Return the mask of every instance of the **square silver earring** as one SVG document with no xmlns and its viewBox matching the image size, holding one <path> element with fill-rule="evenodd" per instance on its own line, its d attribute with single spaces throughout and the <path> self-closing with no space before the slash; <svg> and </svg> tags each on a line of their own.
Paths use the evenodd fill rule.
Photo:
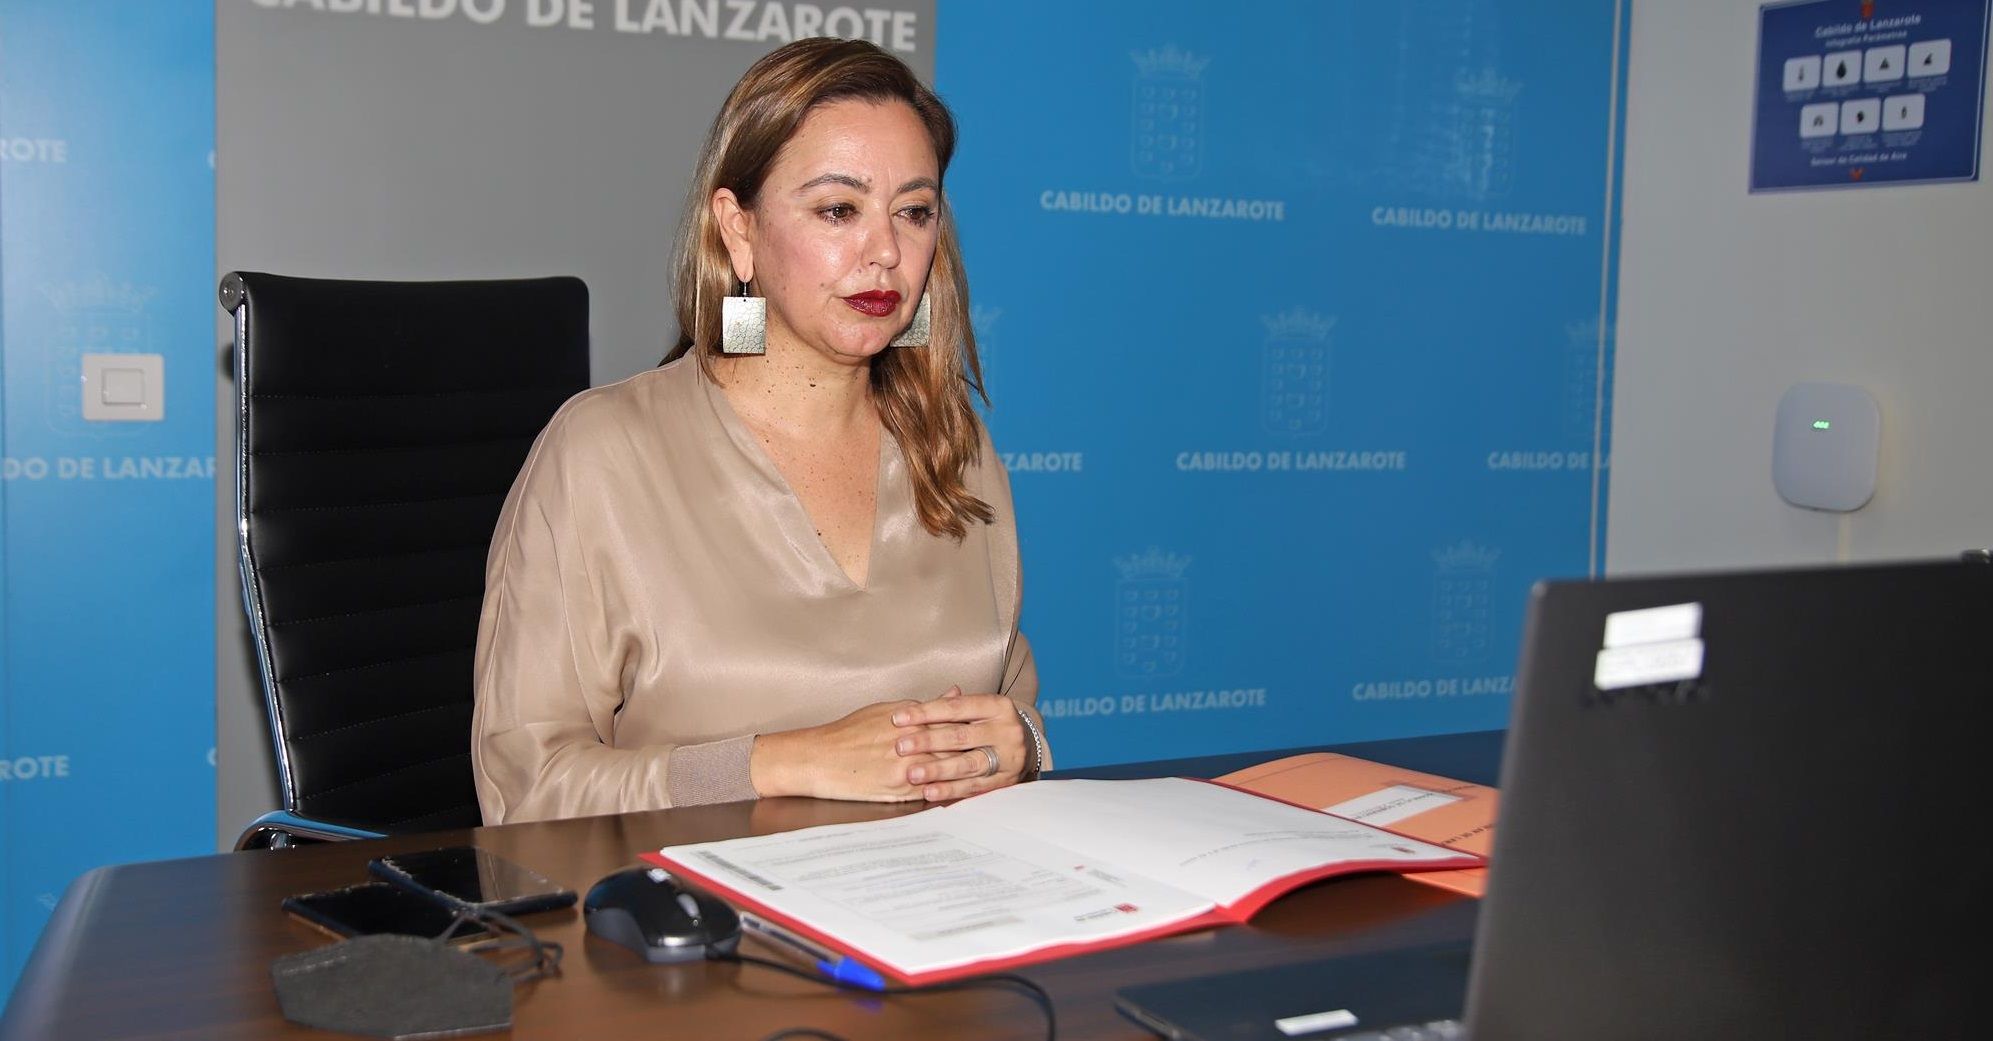
<svg viewBox="0 0 1993 1041">
<path fill-rule="evenodd" d="M 923 347 L 929 345 L 931 338 L 931 299 L 929 294 L 924 292 L 910 323 L 889 345 L 893 347 Z"/>
<path fill-rule="evenodd" d="M 762 355 L 766 353 L 766 298 L 748 296 L 746 284 L 741 282 L 738 295 L 723 297 L 721 353 L 728 355 Z"/>
</svg>

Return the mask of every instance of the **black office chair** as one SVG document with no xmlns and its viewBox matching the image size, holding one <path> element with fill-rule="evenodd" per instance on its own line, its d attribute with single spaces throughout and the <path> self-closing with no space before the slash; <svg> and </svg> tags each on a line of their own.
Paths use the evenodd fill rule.
<svg viewBox="0 0 1993 1041">
<path fill-rule="evenodd" d="M 560 404 L 588 384 L 588 303 L 585 283 L 572 277 L 503 281 L 403 283 L 320 280 L 237 271 L 221 280 L 220 301 L 234 315 L 237 400 L 236 506 L 244 600 L 269 712 L 284 809 L 262 816 L 242 834 L 237 849 L 478 825 L 480 821 L 470 766 L 473 653 L 487 550 L 502 503 L 534 439 Z"/>
</svg>

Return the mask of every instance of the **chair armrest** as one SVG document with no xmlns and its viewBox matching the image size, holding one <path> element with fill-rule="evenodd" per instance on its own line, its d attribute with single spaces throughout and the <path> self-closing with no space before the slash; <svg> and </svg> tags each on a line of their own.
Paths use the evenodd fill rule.
<svg viewBox="0 0 1993 1041">
<path fill-rule="evenodd" d="M 234 847 L 236 851 L 286 848 L 299 842 L 321 842 L 359 840 L 385 837 L 385 833 L 372 831 L 328 821 L 306 818 L 281 809 L 263 814 L 245 828 Z"/>
</svg>

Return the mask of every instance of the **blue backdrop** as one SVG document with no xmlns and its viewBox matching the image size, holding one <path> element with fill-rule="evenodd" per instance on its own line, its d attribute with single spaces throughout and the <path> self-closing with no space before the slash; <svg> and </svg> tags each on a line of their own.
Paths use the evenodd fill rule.
<svg viewBox="0 0 1993 1041">
<path fill-rule="evenodd" d="M 1616 127 L 1625 9 L 1614 2 L 1411 0 L 1386 4 L 1173 1 L 1141 5 L 948 3 L 939 14 L 938 86 L 959 114 L 964 139 L 948 185 L 965 241 L 993 410 L 988 418 L 1017 490 L 1025 565 L 1025 627 L 1038 651 L 1045 713 L 1063 765 L 1500 727 L 1505 722 L 1527 588 L 1538 577 L 1587 574 L 1601 559 L 1601 374 L 1608 371 Z"/>
<path fill-rule="evenodd" d="M 135 3 L 106 0 L 0 0 L 0 356 L 4 356 L 4 481 L 0 483 L 0 584 L 0 898 L 0 995 L 10 988 L 50 910 L 73 877 L 98 864 L 209 852 L 214 842 L 213 517 L 214 342 L 212 121 L 213 101 L 212 5 L 205 0 Z M 166 400 L 160 422 L 103 422 L 81 418 L 81 360 L 84 354 L 162 354 Z"/>
<path fill-rule="evenodd" d="M 1474 0 L 1097 4 L 953 1 L 938 14 L 938 84 L 961 116 L 965 138 L 949 183 L 968 250 L 998 446 L 1010 463 L 1024 530 L 1027 630 L 1038 650 L 1051 733 L 1065 765 L 1501 726 L 1505 719 L 1525 591 L 1536 577 L 1586 573 L 1602 559 L 1603 384 L 1609 375 L 1618 106 L 1626 1 Z M 104 863 L 207 852 L 213 841 L 213 7 L 205 1 L 0 0 L 0 352 L 5 376 L 0 495 L 0 994 L 10 986 L 56 898 L 78 873 Z M 161 354 L 168 402 L 157 424 L 83 421 L 78 370 L 84 353 Z"/>
</svg>

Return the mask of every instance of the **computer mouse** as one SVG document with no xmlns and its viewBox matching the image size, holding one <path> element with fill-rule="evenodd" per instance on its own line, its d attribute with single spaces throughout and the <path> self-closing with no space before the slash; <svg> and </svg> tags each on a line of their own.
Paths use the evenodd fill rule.
<svg viewBox="0 0 1993 1041">
<path fill-rule="evenodd" d="M 704 959 L 711 952 L 730 954 L 737 948 L 741 929 L 739 916 L 729 904 L 710 893 L 685 885 L 664 870 L 656 867 L 636 867 L 612 873 L 595 883 L 586 894 L 583 907 L 587 931 L 641 954 L 650 962 L 662 963 Z"/>
</svg>

